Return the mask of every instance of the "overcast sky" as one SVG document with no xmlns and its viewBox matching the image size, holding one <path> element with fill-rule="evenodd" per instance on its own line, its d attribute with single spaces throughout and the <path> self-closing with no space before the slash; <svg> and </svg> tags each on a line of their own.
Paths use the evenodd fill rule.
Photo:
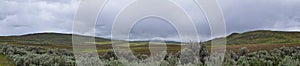
<svg viewBox="0 0 300 66">
<path fill-rule="evenodd" d="M 19 35 L 31 33 L 50 32 L 67 33 L 71 33 L 72 31 L 73 18 L 77 10 L 76 10 L 80 0 L 0 0 L 0 36 Z M 226 22 L 226 29 L 228 34 L 235 32 L 241 32 L 257 30 L 265 30 L 288 31 L 300 31 L 300 0 L 219 0 L 221 6 L 223 11 Z M 162 19 L 154 18 L 149 18 L 139 21 L 134 27 L 131 32 L 130 37 L 134 40 L 143 40 L 149 39 L 155 37 L 160 37 L 164 38 L 168 40 L 178 40 L 178 35 L 174 27 L 166 21 Z M 113 21 L 117 14 L 123 7 L 127 4 L 132 0 L 110 0 L 107 4 L 102 13 L 99 15 L 96 28 L 97 30 L 97 36 L 100 37 L 110 38 L 111 26 Z M 174 0 L 174 2 L 184 8 L 188 15 L 192 17 L 192 19 L 195 23 L 199 34 L 200 40 L 206 40 L 210 39 L 210 32 L 208 24 L 206 19 L 197 6 L 192 0 Z"/>
</svg>

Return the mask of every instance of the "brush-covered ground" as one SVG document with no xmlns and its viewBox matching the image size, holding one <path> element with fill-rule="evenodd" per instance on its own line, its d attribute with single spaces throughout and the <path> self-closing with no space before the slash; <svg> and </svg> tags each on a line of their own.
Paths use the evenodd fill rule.
<svg viewBox="0 0 300 66">
<path fill-rule="evenodd" d="M 277 48 L 284 47 L 295 47 L 300 46 L 300 32 L 289 32 L 271 31 L 267 31 L 263 30 L 261 31 L 254 31 L 242 33 L 234 33 L 226 37 L 227 41 L 227 45 L 226 47 L 227 51 L 232 51 L 236 53 L 238 53 L 241 47 L 246 47 L 249 49 L 249 52 L 265 51 L 263 50 L 269 51 Z M 36 34 L 32 34 L 17 36 L 1 36 L 0 39 L 0 44 L 7 44 L 13 46 L 33 46 L 42 47 L 48 49 L 56 49 L 54 48 L 62 49 L 66 49 L 72 51 L 72 35 L 70 34 L 48 33 L 38 33 Z M 97 46 L 97 50 L 98 54 L 100 55 L 104 55 L 107 51 L 108 50 L 112 49 L 111 40 L 109 39 L 95 37 L 95 43 L 91 42 L 85 42 L 89 44 L 94 44 Z M 149 45 L 147 41 L 134 41 L 129 43 L 130 44 L 130 48 L 133 52 L 136 55 L 140 55 L 142 54 L 149 55 L 150 51 L 149 48 L 148 50 Z M 166 42 L 167 52 L 170 54 L 174 54 L 181 50 L 186 46 L 184 45 L 180 45 L 180 43 L 179 42 L 175 42 L 169 41 L 170 42 Z M 1 59 L 0 65 L 12 65 L 10 59 L 6 58 L 3 54 L 1 55 L 0 56 L 0 61 Z M 210 44 L 211 40 L 206 42 L 204 42 L 208 48 L 206 48 L 209 52 L 211 47 Z M 92 51 L 87 50 L 83 51 L 81 52 L 95 52 L 97 51 Z M 86 36 L 76 35 L 74 36 L 81 37 L 88 37 L 90 36 Z"/>
</svg>

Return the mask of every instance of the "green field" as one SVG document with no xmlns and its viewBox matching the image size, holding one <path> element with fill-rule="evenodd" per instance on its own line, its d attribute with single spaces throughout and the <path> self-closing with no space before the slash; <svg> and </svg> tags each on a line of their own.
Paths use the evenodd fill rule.
<svg viewBox="0 0 300 66">
<path fill-rule="evenodd" d="M 0 60 L 0 66 L 14 66 L 14 64 L 12 62 L 11 63 L 9 59 L 4 56 L 5 55 L 0 54 L 0 58 L 1 62 Z"/>
</svg>

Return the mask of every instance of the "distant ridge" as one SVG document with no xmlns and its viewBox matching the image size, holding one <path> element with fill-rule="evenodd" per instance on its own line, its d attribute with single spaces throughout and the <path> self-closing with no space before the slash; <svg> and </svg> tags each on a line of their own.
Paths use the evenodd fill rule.
<svg viewBox="0 0 300 66">
<path fill-rule="evenodd" d="M 258 30 L 256 31 L 252 31 L 241 33 L 231 33 L 233 34 L 226 36 L 227 44 L 292 44 L 290 43 L 296 44 L 300 43 L 300 32 L 284 31 L 278 31 L 262 30 Z M 55 44 L 64 45 L 71 45 L 72 43 L 72 35 L 74 35 L 78 37 L 92 37 L 90 36 L 86 36 L 73 34 L 55 33 L 32 33 L 34 34 L 30 34 L 15 36 L 0 36 L 0 43 L 4 43 L 7 42 L 11 43 L 30 44 L 52 44 L 57 45 Z M 95 41 L 100 42 L 102 41 L 107 42 L 112 40 L 110 39 L 109 39 L 98 37 L 94 37 L 95 39 Z M 182 42 L 170 41 L 164 41 L 167 43 L 176 43 L 178 44 Z M 132 42 L 149 42 L 147 41 L 129 41 Z M 209 44 L 210 44 L 211 40 L 208 41 L 204 43 Z M 217 39 L 212 39 L 214 40 L 219 39 L 221 38 L 215 38 Z"/>
<path fill-rule="evenodd" d="M 87 36 L 72 34 L 55 33 L 32 33 L 34 34 L 30 34 L 15 36 L 1 36 L 0 38 L 0 42 L 8 42 L 12 43 L 29 44 L 51 44 L 58 45 L 56 44 L 63 45 L 72 45 L 72 35 L 79 37 L 90 37 L 92 36 Z M 101 38 L 97 37 L 93 37 L 95 38 L 95 41 L 110 41 L 110 39 Z"/>
<path fill-rule="evenodd" d="M 227 43 L 228 44 L 295 44 L 299 43 L 300 45 L 300 32 L 290 31 L 278 31 L 262 30 L 258 30 L 256 31 L 252 31 L 241 33 L 233 33 L 230 35 L 226 37 Z M 207 42 L 205 43 L 210 43 L 211 41 L 211 40 Z M 216 39 L 212 39 L 215 40 L 216 40 Z M 220 38 L 216 38 L 218 39 Z"/>
<path fill-rule="evenodd" d="M 112 40 L 110 39 L 98 37 L 88 36 L 73 34 L 56 33 L 51 32 L 47 32 L 45 33 L 37 33 L 21 35 L 9 36 L 0 36 L 0 43 L 4 43 L 7 42 L 11 43 L 26 44 L 43 44 L 60 45 L 72 45 L 72 35 L 76 36 L 77 37 L 84 37 L 95 38 L 95 41 L 98 42 L 109 42 Z M 171 41 L 164 41 L 167 43 L 173 43 L 178 44 L 181 42 Z M 132 42 L 150 42 L 148 41 L 129 41 Z"/>
</svg>

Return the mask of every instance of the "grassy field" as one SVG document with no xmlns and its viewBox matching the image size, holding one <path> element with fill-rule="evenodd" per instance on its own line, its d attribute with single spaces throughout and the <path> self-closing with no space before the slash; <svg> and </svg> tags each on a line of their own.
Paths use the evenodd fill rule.
<svg viewBox="0 0 300 66">
<path fill-rule="evenodd" d="M 299 46 L 300 48 L 300 44 L 242 44 L 238 45 L 227 45 L 226 47 L 227 51 L 231 51 L 238 52 L 240 48 L 245 47 L 247 47 L 251 53 L 252 52 L 262 50 L 267 50 L 267 51 L 275 48 L 279 48 L 284 46 L 289 47 L 295 47 Z M 148 43 L 139 43 L 141 44 L 135 43 L 130 43 L 130 48 L 134 54 L 147 54 L 147 56 L 150 52 Z M 60 45 L 48 45 L 32 44 L 26 44 L 12 43 L 8 43 L 11 45 L 17 45 L 34 46 L 38 46 L 48 48 L 54 48 L 65 49 L 72 50 L 72 46 Z M 95 44 L 97 47 L 97 53 L 98 51 L 99 55 L 103 55 L 107 50 L 112 49 L 113 49 L 111 44 Z M 185 47 L 184 45 L 172 44 L 167 44 L 167 51 L 168 53 L 172 53 L 172 54 L 177 52 L 181 50 L 183 46 L 184 47 Z M 85 51 L 83 52 L 94 52 L 96 51 L 92 51 L 87 50 Z M 207 46 L 208 50 L 210 51 L 211 46 Z M 219 48 L 217 47 L 216 47 L 214 48 Z"/>
<path fill-rule="evenodd" d="M 16 66 L 14 64 L 10 62 L 11 61 L 4 56 L 5 55 L 0 54 L 0 58 L 1 62 L 0 60 L 0 66 Z"/>
</svg>

